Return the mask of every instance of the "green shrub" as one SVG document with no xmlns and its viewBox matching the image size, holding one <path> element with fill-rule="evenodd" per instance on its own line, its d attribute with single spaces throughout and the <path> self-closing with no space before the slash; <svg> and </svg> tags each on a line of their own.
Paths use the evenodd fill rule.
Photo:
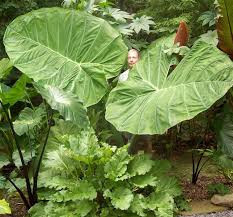
<svg viewBox="0 0 233 217">
<path fill-rule="evenodd" d="M 230 193 L 230 191 L 229 187 L 225 185 L 222 183 L 218 183 L 216 184 L 209 184 L 208 187 L 208 192 L 210 196 L 211 194 L 211 196 L 215 194 L 225 195 L 226 194 Z"/>
<path fill-rule="evenodd" d="M 63 125 L 68 122 L 60 121 L 57 126 L 53 128 L 49 142 L 50 150 L 47 154 L 44 163 L 45 170 L 41 173 L 40 187 L 40 198 L 41 202 L 33 207 L 30 211 L 31 217 L 47 216 L 52 217 L 58 216 L 62 217 L 73 216 L 91 217 L 98 216 L 104 217 L 115 216 L 119 217 L 122 216 L 156 216 L 171 217 L 176 206 L 173 198 L 180 195 L 181 191 L 174 177 L 167 177 L 166 174 L 170 167 L 169 161 L 161 160 L 151 160 L 149 156 L 143 153 L 133 156 L 128 155 L 128 146 L 118 148 L 98 142 L 93 130 L 83 131 L 80 134 L 60 133 Z"/>
</svg>

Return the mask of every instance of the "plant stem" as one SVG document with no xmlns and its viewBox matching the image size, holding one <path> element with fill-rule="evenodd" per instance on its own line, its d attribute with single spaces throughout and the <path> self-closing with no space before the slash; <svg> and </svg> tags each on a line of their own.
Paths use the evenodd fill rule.
<svg viewBox="0 0 233 217">
<path fill-rule="evenodd" d="M 192 180 L 192 184 L 196 184 L 197 181 L 200 173 L 204 166 L 208 161 L 208 159 L 203 163 L 201 167 L 200 168 L 200 164 L 204 156 L 205 150 L 204 150 L 202 154 L 201 154 L 196 167 L 195 169 L 195 164 L 193 154 L 192 154 L 193 170 Z"/>
<path fill-rule="evenodd" d="M 193 184 L 195 170 L 195 164 L 194 155 L 192 151 L 192 182 Z"/>
<path fill-rule="evenodd" d="M 6 177 L 7 180 L 12 184 L 19 194 L 24 203 L 24 204 L 26 207 L 28 211 L 30 208 L 30 206 L 24 194 L 23 193 L 16 185 L 9 177 Z"/>
<path fill-rule="evenodd" d="M 15 141 L 15 142 L 20 158 L 23 169 L 23 175 L 25 179 L 26 183 L 27 191 L 29 199 L 30 205 L 34 205 L 34 202 L 31 187 L 29 178 L 28 173 L 28 169 L 26 167 L 25 163 L 20 146 L 18 142 L 17 136 L 14 130 L 13 124 L 9 115 L 5 107 L 2 102 L 1 100 L 0 103 L 2 107 L 5 114 L 6 114 L 7 120 L 10 126 L 10 128 L 12 132 L 13 137 Z"/>
<path fill-rule="evenodd" d="M 208 158 L 202 165 L 197 174 L 198 177 L 200 173 L 203 168 L 206 164 L 211 158 Z"/>
<path fill-rule="evenodd" d="M 40 154 L 38 163 L 36 168 L 35 173 L 33 177 L 33 197 L 35 201 L 36 204 L 38 201 L 37 189 L 38 185 L 38 178 L 40 167 L 43 157 L 45 150 L 47 144 L 50 131 L 51 127 L 51 124 L 49 122 L 52 120 L 53 114 L 51 114 L 50 119 L 48 121 L 48 129 L 44 143 Z"/>
</svg>

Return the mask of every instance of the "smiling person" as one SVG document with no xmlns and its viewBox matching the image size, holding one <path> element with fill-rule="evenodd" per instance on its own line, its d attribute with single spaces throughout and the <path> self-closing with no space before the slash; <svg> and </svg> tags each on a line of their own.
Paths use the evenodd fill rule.
<svg viewBox="0 0 233 217">
<path fill-rule="evenodd" d="M 127 60 L 129 69 L 124 72 L 120 75 L 118 80 L 121 82 L 126 81 L 128 79 L 129 71 L 133 66 L 133 65 L 137 63 L 140 57 L 139 52 L 135 49 L 130 49 L 128 53 L 128 58 Z"/>
</svg>

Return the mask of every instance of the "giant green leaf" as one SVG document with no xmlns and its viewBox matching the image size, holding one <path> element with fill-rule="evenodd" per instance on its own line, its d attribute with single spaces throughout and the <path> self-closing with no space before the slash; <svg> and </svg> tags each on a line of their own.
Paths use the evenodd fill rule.
<svg viewBox="0 0 233 217">
<path fill-rule="evenodd" d="M 232 0 L 218 0 L 218 10 L 219 12 L 217 22 L 217 28 L 219 43 L 219 47 L 225 52 L 233 57 L 233 7 Z"/>
<path fill-rule="evenodd" d="M 106 78 L 110 78 L 116 76 L 120 71 L 125 61 L 127 50 L 119 33 L 110 26 L 106 21 L 83 12 L 59 8 L 52 8 L 46 9 L 44 8 L 16 18 L 7 28 L 4 38 L 4 42 L 7 53 L 16 67 L 31 78 L 41 83 L 53 86 L 66 91 L 70 91 L 78 96 L 84 103 L 87 106 L 97 103 L 107 91 L 107 83 Z"/>
<path fill-rule="evenodd" d="M 120 131 L 125 131 L 137 134 L 163 134 L 166 130 L 182 121 L 191 119 L 201 112 L 209 108 L 213 103 L 224 95 L 233 84 L 233 64 L 227 55 L 220 51 L 214 46 L 201 41 L 198 41 L 173 71 L 169 75 L 172 58 L 167 56 L 164 52 L 164 44 L 167 44 L 167 39 L 160 39 L 150 46 L 148 50 L 143 54 L 141 59 L 130 72 L 129 79 L 124 82 L 118 83 L 117 87 L 111 92 L 108 100 L 106 112 L 106 119 L 110 122 Z"/>
</svg>

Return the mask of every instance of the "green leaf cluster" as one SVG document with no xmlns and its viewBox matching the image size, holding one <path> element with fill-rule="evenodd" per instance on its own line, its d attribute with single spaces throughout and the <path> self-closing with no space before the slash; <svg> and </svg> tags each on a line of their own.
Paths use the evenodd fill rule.
<svg viewBox="0 0 233 217">
<path fill-rule="evenodd" d="M 208 187 L 208 192 L 212 197 L 215 193 L 216 194 L 224 195 L 230 193 L 230 188 L 222 183 L 217 183 L 215 184 L 209 184 Z"/>
<path fill-rule="evenodd" d="M 189 24 L 190 31 L 193 36 L 197 36 L 204 32 L 201 27 L 200 23 L 206 24 L 208 23 L 211 27 L 214 23 L 215 11 L 214 0 L 151 0 L 146 2 L 137 10 L 139 14 L 145 14 L 152 17 L 155 23 L 155 32 L 160 35 L 169 34 L 167 33 L 175 32 L 180 22 L 180 21 L 184 21 Z M 200 20 L 195 18 L 200 17 Z"/>
<path fill-rule="evenodd" d="M 40 177 L 40 191 L 39 195 L 41 202 L 35 206 L 30 210 L 30 214 L 34 217 L 39 216 L 56 216 L 59 212 L 59 216 L 125 216 L 171 216 L 176 206 L 173 198 L 180 195 L 181 191 L 177 182 L 173 177 L 166 177 L 171 165 L 165 160 L 153 160 L 142 152 L 134 156 L 128 155 L 128 145 L 118 148 L 98 141 L 92 129 L 71 133 L 65 130 L 61 131 L 61 126 L 72 128 L 72 124 L 65 121 L 60 121 L 52 130 L 48 144 L 48 150 L 43 161 L 44 169 Z"/>
</svg>

